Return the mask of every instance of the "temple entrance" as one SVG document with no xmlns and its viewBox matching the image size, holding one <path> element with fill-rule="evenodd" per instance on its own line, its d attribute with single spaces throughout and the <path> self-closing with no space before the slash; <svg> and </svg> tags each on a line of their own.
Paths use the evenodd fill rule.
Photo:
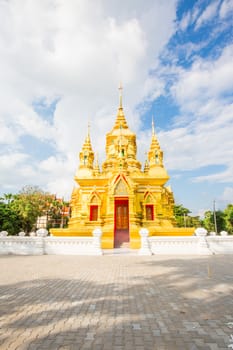
<svg viewBox="0 0 233 350">
<path fill-rule="evenodd" d="M 122 199 L 115 199 L 115 222 L 114 243 L 114 248 L 118 248 L 124 245 L 124 243 L 130 242 L 129 241 L 129 218 L 128 203 L 128 199 L 124 199 L 120 198 Z"/>
</svg>

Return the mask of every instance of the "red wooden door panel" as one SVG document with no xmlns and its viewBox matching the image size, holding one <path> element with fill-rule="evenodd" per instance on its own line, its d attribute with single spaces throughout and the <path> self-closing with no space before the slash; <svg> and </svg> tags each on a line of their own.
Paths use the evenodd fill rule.
<svg viewBox="0 0 233 350">
<path fill-rule="evenodd" d="M 129 242 L 129 219 L 128 204 L 128 200 L 115 200 L 115 230 L 114 243 L 114 247 L 119 247 L 125 242 Z"/>
</svg>

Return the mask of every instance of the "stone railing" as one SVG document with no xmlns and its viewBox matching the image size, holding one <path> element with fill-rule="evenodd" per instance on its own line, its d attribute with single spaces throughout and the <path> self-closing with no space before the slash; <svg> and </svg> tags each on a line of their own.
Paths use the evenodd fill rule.
<svg viewBox="0 0 233 350">
<path fill-rule="evenodd" d="M 139 233 L 140 233 L 141 237 L 141 248 L 139 251 L 139 255 L 149 255 L 153 254 L 157 255 L 161 254 L 168 255 L 201 255 L 224 254 L 233 254 L 233 236 L 228 236 L 224 230 L 220 236 L 215 235 L 207 236 L 207 232 L 204 228 L 199 228 L 195 230 L 195 236 L 149 236 L 149 233 L 147 229 L 141 229 Z"/>
<path fill-rule="evenodd" d="M 0 236 L 0 254 L 30 255 L 42 255 L 46 254 L 63 255 L 102 255 L 101 244 L 101 239 L 102 233 L 101 229 L 95 229 L 93 232 L 93 237 L 51 237 L 46 236 L 46 230 L 41 229 L 36 236 L 32 236 L 30 237 L 21 235 L 17 236 L 8 236 L 5 234 Z"/>
</svg>

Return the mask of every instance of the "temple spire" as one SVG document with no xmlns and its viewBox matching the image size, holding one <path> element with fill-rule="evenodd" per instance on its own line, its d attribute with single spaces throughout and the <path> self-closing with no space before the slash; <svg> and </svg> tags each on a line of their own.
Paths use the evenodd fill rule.
<svg viewBox="0 0 233 350">
<path fill-rule="evenodd" d="M 148 154 L 148 161 L 150 166 L 163 166 L 163 153 L 161 149 L 155 133 L 154 118 L 152 115 L 152 132 L 151 143 L 150 148 Z"/>
<path fill-rule="evenodd" d="M 90 124 L 88 121 L 88 126 L 87 135 L 83 144 L 82 149 L 79 156 L 80 160 L 80 167 L 82 167 L 93 168 L 94 154 L 91 143 L 90 134 Z"/>
</svg>

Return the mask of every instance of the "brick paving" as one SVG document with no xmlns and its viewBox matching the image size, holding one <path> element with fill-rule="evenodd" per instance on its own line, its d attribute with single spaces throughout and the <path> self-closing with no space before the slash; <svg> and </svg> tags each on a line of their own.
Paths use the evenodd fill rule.
<svg viewBox="0 0 233 350">
<path fill-rule="evenodd" d="M 157 349 L 162 350 L 229 349 L 233 348 L 233 256 L 185 257 L 118 255 L 109 254 L 101 257 L 75 256 L 0 256 L 0 349 L 39 350 L 43 349 L 82 350 L 92 349 L 99 350 L 148 350 Z"/>
</svg>

